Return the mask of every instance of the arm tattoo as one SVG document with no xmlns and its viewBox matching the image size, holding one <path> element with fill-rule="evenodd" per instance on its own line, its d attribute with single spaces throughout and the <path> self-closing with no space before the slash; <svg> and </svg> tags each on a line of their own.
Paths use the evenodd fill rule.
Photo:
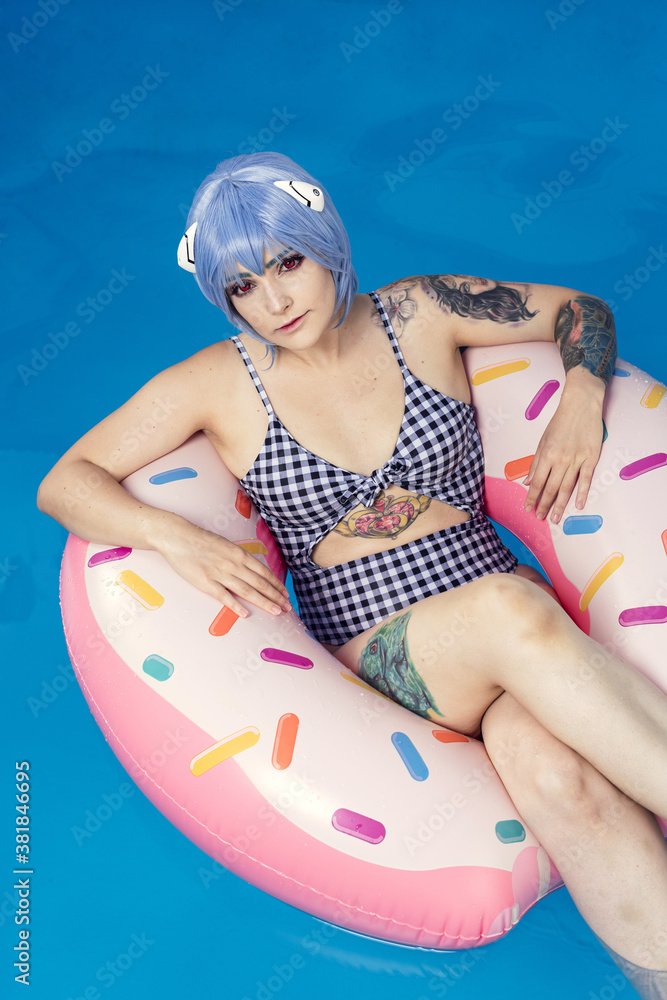
<svg viewBox="0 0 667 1000">
<path fill-rule="evenodd" d="M 384 538 L 395 537 L 408 527 L 419 515 L 429 507 L 431 499 L 423 494 L 417 497 L 406 495 L 394 497 L 381 490 L 373 503 L 372 507 L 364 507 L 342 519 L 333 530 L 347 537 Z"/>
<path fill-rule="evenodd" d="M 380 626 L 367 643 L 361 653 L 358 666 L 358 676 L 382 693 L 410 710 L 427 718 L 432 718 L 432 713 L 441 714 L 435 705 L 433 697 L 414 665 L 408 649 L 406 632 L 411 613 L 410 611 Z"/>
<path fill-rule="evenodd" d="M 571 368 L 581 365 L 594 375 L 599 376 L 607 385 L 613 372 L 616 358 L 616 342 L 614 318 L 610 308 L 605 302 L 595 297 L 581 294 L 570 300 L 562 307 L 556 322 L 554 337 L 559 346 L 566 374 Z"/>
<path fill-rule="evenodd" d="M 385 309 L 398 336 L 403 330 L 407 321 L 414 316 L 417 310 L 417 302 L 410 297 L 409 289 L 417 284 L 416 280 L 409 280 L 405 282 L 397 282 L 390 286 L 391 290 L 386 296 L 384 301 Z M 373 304 L 371 320 L 377 326 L 383 327 L 382 320 L 377 310 Z M 397 289 L 395 285 L 403 286 Z"/>
<path fill-rule="evenodd" d="M 454 279 L 463 276 L 439 275 L 428 275 L 421 279 L 422 290 L 442 309 L 466 318 L 490 320 L 501 323 L 513 323 L 530 320 L 537 314 L 537 310 L 532 313 L 527 307 L 527 295 L 524 300 L 517 289 L 501 284 L 478 293 L 470 293 L 470 283 L 481 280 L 472 278 L 460 282 L 458 288 Z"/>
</svg>

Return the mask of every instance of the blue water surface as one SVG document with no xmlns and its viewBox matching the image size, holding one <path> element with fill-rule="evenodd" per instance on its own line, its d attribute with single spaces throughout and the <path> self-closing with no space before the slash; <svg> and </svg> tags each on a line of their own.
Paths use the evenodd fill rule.
<svg viewBox="0 0 667 1000">
<path fill-rule="evenodd" d="M 372 4 L 342 0 L 282 4 L 259 0 L 115 0 L 5 0 L 0 35 L 4 154 L 0 175 L 2 276 L 2 520 L 0 550 L 0 624 L 3 648 L 3 847 L 0 871 L 1 995 L 47 1000 L 87 997 L 241 1000 L 355 996 L 415 999 L 450 996 L 502 1000 L 610 997 L 617 975 L 563 889 L 537 905 L 503 941 L 453 956 L 374 941 L 322 923 L 219 871 L 136 790 L 100 734 L 70 669 L 58 607 L 58 568 L 67 532 L 35 509 L 39 480 L 72 443 L 161 369 L 232 331 L 174 259 L 189 202 L 201 178 L 226 156 L 271 147 L 299 161 L 328 187 L 347 226 L 363 291 L 412 273 L 452 272 L 563 285 L 606 297 L 616 313 L 621 355 L 662 380 L 667 374 L 663 311 L 666 287 L 665 10 L 652 0 L 563 0 L 550 7 L 527 0 L 480 0 L 472 6 L 421 0 Z M 30 761 L 32 780 L 31 990 L 13 982 L 16 894 L 13 887 L 14 761 Z"/>
</svg>

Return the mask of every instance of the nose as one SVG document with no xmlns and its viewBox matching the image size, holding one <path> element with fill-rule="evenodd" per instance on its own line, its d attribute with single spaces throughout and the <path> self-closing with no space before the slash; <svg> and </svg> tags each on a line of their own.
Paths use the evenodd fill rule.
<svg viewBox="0 0 667 1000">
<path fill-rule="evenodd" d="M 270 314 L 279 316 L 292 306 L 292 298 L 286 291 L 283 283 L 269 279 L 264 284 L 264 290 L 266 307 Z"/>
</svg>

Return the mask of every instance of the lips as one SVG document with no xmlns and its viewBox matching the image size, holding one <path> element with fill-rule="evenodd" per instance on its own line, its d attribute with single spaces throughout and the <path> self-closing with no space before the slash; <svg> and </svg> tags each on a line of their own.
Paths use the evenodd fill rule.
<svg viewBox="0 0 667 1000">
<path fill-rule="evenodd" d="M 290 332 L 294 327 L 295 329 L 297 325 L 303 318 L 306 314 L 302 314 L 302 315 L 298 317 L 286 324 L 278 328 L 277 332 Z"/>
</svg>

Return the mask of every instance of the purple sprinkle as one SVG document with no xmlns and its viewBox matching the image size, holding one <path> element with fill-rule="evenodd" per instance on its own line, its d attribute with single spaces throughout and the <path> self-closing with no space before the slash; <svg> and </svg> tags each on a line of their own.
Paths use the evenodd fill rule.
<svg viewBox="0 0 667 1000">
<path fill-rule="evenodd" d="M 660 467 L 667 465 L 667 454 L 663 453 L 655 453 L 629 464 L 620 470 L 619 476 L 623 480 L 630 480 Z"/>
<path fill-rule="evenodd" d="M 301 655 L 292 653 L 288 651 L 274 648 L 263 648 L 260 653 L 260 657 L 267 662 L 272 662 L 295 667 L 302 669 L 311 669 L 313 666 L 313 661 Z"/>
<path fill-rule="evenodd" d="M 344 808 L 336 809 L 332 817 L 332 824 L 336 830 L 373 844 L 381 843 L 386 835 L 386 830 L 383 824 L 366 816 Z"/>
<path fill-rule="evenodd" d="M 88 561 L 87 565 L 91 568 L 101 564 L 126 558 L 133 550 L 127 547 L 117 547 L 110 549 L 104 550 L 92 556 Z"/>
<path fill-rule="evenodd" d="M 631 608 L 624 610 L 619 616 L 619 623 L 625 627 L 644 624 L 658 624 L 667 622 L 667 607 L 658 605 L 659 606 L 650 606 Z"/>
<path fill-rule="evenodd" d="M 533 420 L 541 413 L 544 407 L 559 387 L 560 383 L 556 380 L 549 380 L 540 388 L 528 406 L 525 412 L 525 416 L 527 420 Z"/>
</svg>

